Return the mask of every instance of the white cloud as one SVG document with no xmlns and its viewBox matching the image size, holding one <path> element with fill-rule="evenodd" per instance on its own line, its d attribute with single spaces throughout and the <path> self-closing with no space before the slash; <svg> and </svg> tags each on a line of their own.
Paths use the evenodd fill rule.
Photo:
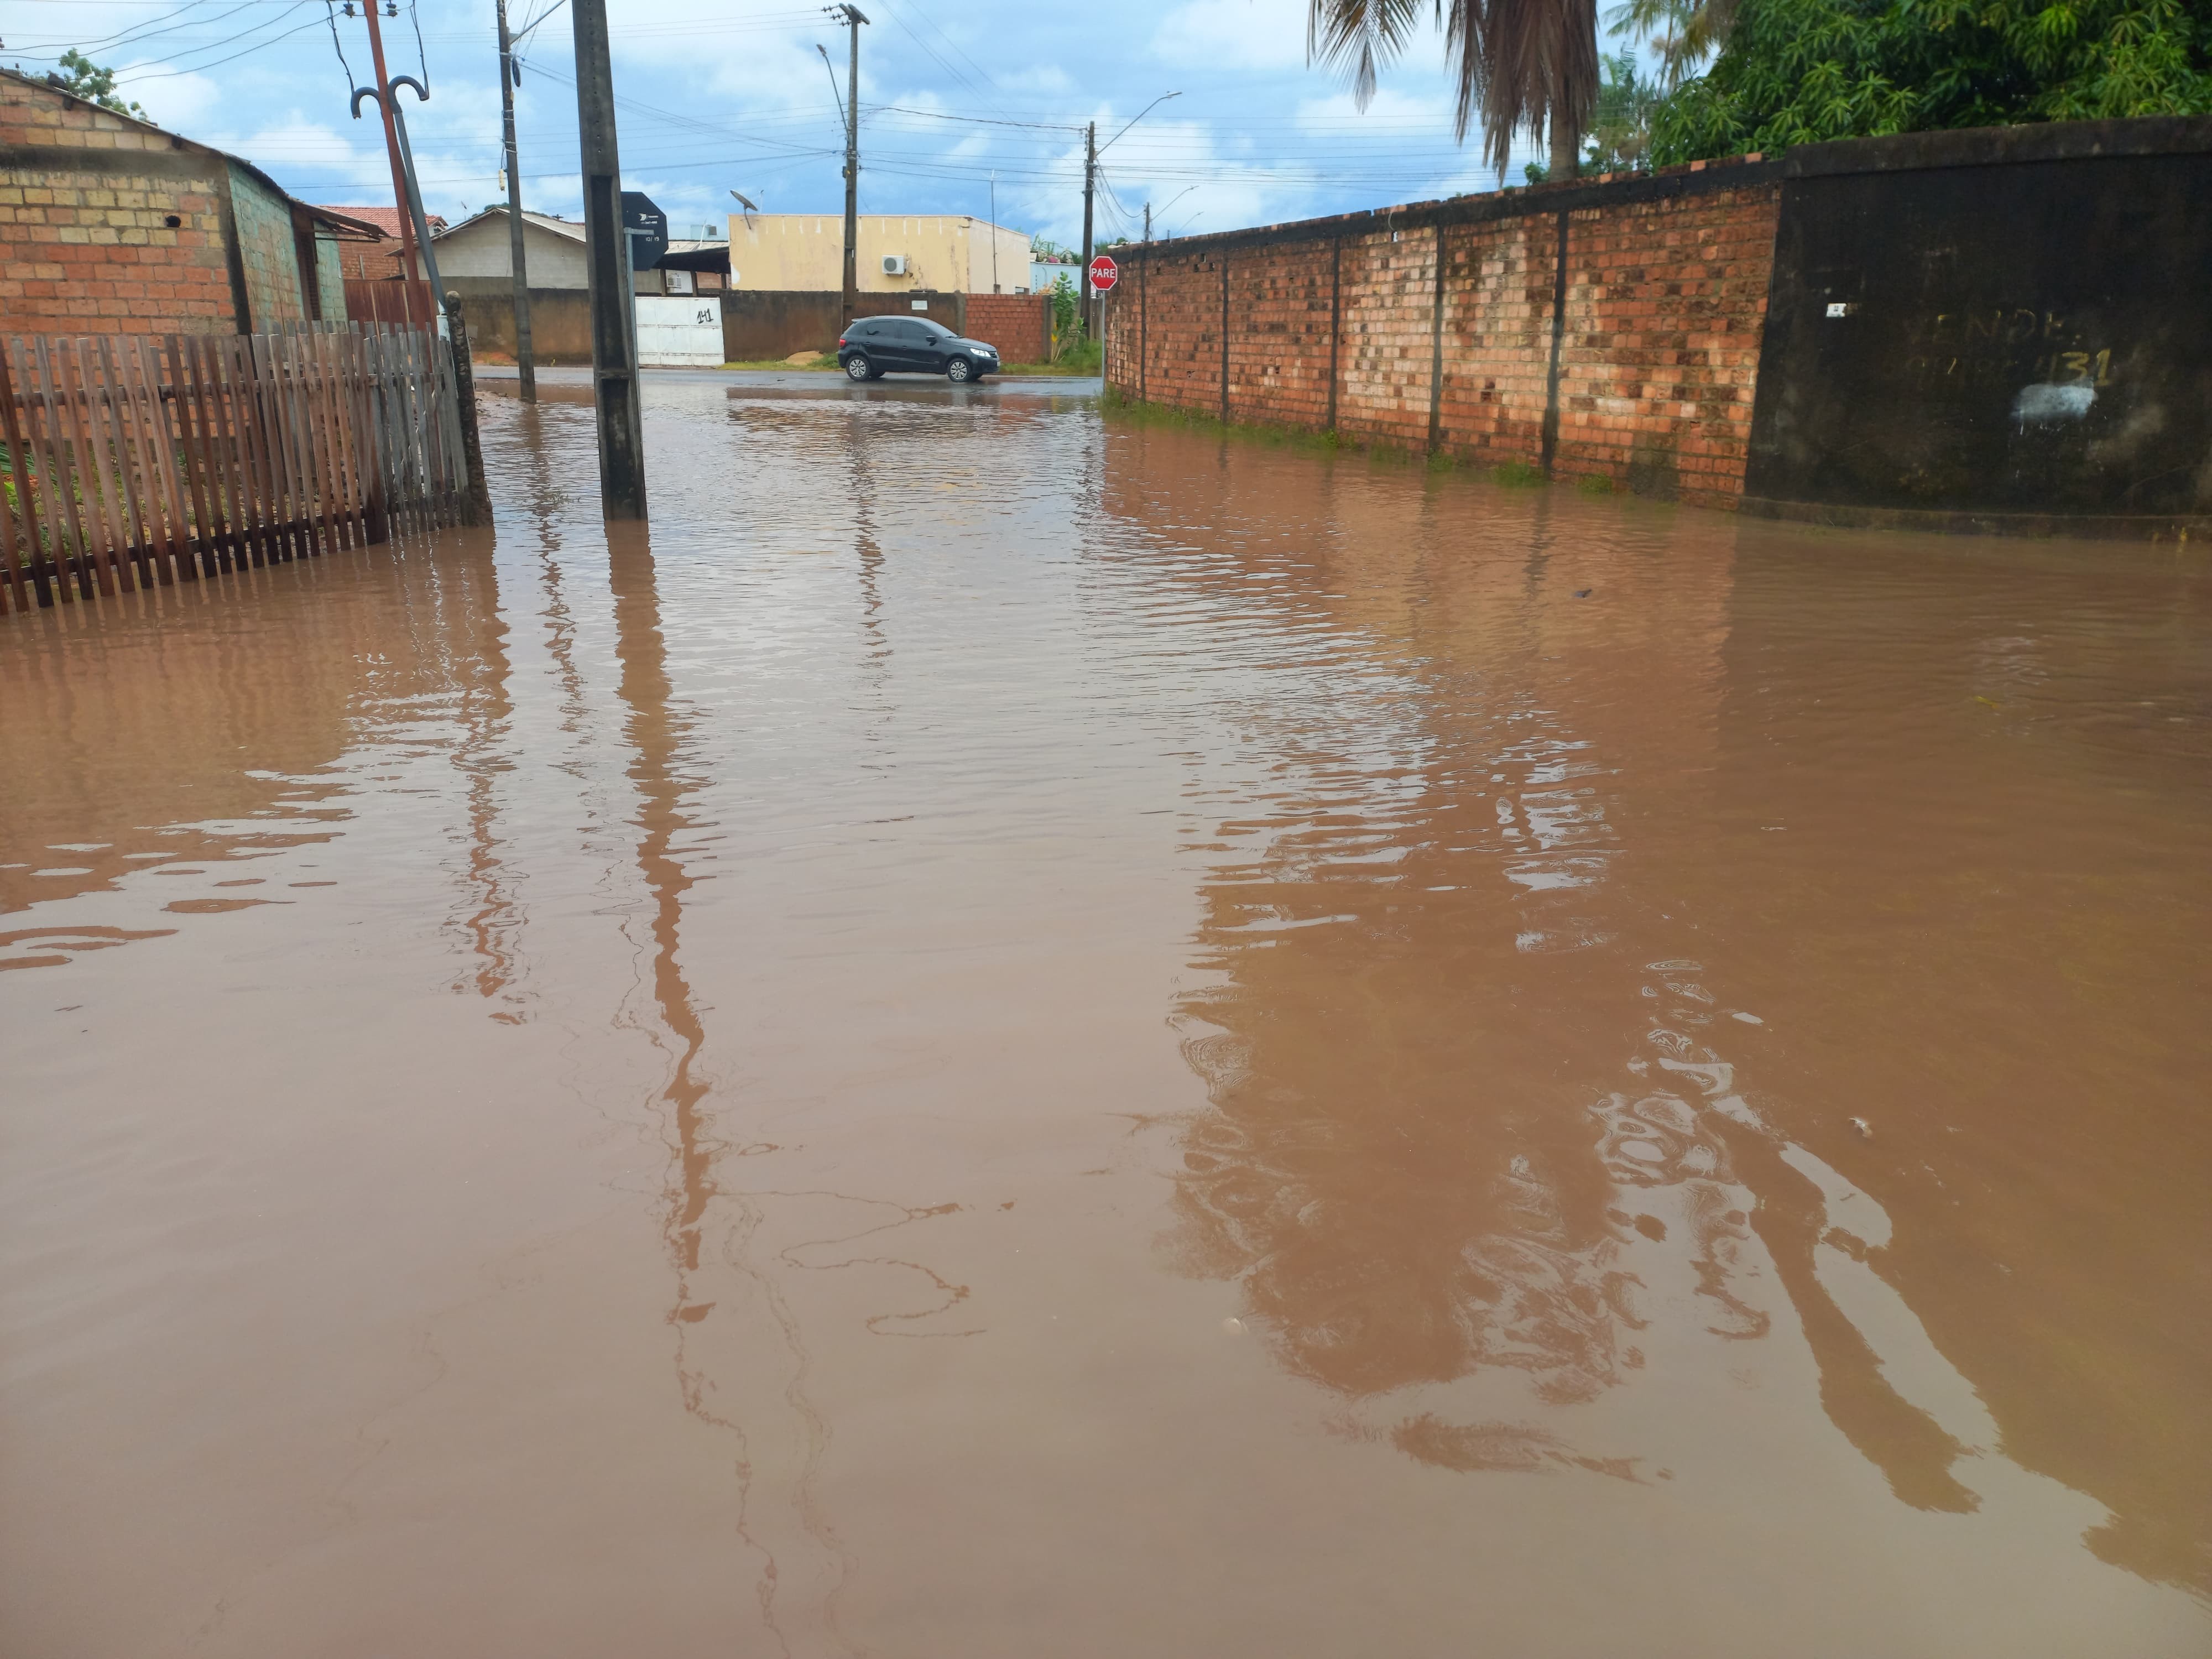
<svg viewBox="0 0 2212 1659">
<path fill-rule="evenodd" d="M 131 70 L 156 68 L 151 61 L 140 59 L 118 73 L 118 92 L 125 97 L 141 105 L 152 122 L 173 131 L 193 133 L 223 102 L 222 88 L 210 76 L 195 73 L 167 76 L 131 84 L 127 82 Z"/>
<path fill-rule="evenodd" d="M 1301 101 L 1296 111 L 1299 129 L 1321 136 L 1332 137 L 1370 132 L 1378 136 L 1395 131 L 1411 129 L 1448 134 L 1453 112 L 1443 95 L 1413 95 L 1382 86 L 1363 112 L 1348 89 Z"/>
<path fill-rule="evenodd" d="M 1267 70 L 1296 70 L 1306 66 L 1306 5 L 1303 0 L 1189 0 L 1164 17 L 1152 38 L 1152 55 L 1173 65 Z"/>
</svg>

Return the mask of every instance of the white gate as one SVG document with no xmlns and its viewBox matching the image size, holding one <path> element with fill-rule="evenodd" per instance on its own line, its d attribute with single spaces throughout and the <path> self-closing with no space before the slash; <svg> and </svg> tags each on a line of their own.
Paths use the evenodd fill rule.
<svg viewBox="0 0 2212 1659">
<path fill-rule="evenodd" d="M 710 295 L 689 297 L 639 295 L 635 300 L 638 360 L 641 366 L 718 368 L 725 362 L 719 296 Z"/>
</svg>

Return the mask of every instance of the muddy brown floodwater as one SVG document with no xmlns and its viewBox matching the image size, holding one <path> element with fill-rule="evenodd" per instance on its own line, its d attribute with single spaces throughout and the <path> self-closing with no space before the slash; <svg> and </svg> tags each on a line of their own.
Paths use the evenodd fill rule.
<svg viewBox="0 0 2212 1659">
<path fill-rule="evenodd" d="M 2191 1659 L 2212 1649 L 2207 955 L 2212 912 L 2212 567 L 2175 549 L 1823 532 L 1127 425 L 1069 386 L 949 391 L 671 374 L 651 382 L 652 529 L 611 537 L 598 518 L 588 409 L 489 402 L 497 528 L 252 574 L 234 598 L 180 587 L 0 629 L 0 981 L 7 1034 L 0 1221 L 0 1653 L 15 1656 L 1698 1656 Z"/>
</svg>

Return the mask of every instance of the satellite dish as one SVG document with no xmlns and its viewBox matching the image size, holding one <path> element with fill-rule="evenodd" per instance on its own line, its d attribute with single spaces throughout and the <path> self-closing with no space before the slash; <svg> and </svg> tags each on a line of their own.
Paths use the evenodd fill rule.
<svg viewBox="0 0 2212 1659">
<path fill-rule="evenodd" d="M 757 204 L 739 191 L 732 189 L 729 193 L 739 203 L 744 212 L 747 225 L 750 229 L 751 223 L 751 216 L 761 211 Z"/>
</svg>

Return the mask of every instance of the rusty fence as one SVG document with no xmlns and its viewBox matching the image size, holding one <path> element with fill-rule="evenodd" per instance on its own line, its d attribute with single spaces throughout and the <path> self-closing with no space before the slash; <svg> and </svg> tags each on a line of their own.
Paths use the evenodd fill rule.
<svg viewBox="0 0 2212 1659">
<path fill-rule="evenodd" d="M 453 356 L 448 343 L 425 331 L 374 325 L 305 325 L 283 332 L 245 336 L 22 337 L 0 339 L 0 611 L 19 611 L 207 578 L 384 540 L 392 532 L 456 524 L 468 515 L 469 487 Z"/>
</svg>

